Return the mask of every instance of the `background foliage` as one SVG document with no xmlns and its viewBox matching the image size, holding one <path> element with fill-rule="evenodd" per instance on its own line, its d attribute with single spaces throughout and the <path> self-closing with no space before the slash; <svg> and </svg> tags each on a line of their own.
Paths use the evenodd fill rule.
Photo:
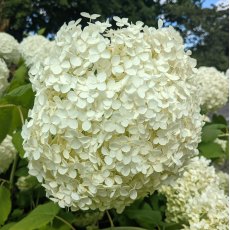
<svg viewBox="0 0 230 230">
<path fill-rule="evenodd" d="M 219 11 L 215 8 L 202 8 L 203 0 L 180 0 L 176 1 L 168 0 L 163 1 L 168 4 L 162 4 L 162 0 L 110 0 L 109 2 L 102 0 L 11 0 L 0 0 L 0 31 L 5 31 L 11 34 L 21 42 L 24 34 L 32 31 L 36 32 L 45 27 L 45 35 L 50 35 L 55 34 L 63 23 L 79 18 L 80 12 L 85 11 L 91 13 L 96 13 L 101 14 L 103 19 L 112 17 L 114 15 L 123 17 L 127 17 L 134 22 L 140 20 L 150 26 L 156 26 L 157 18 L 161 17 L 169 24 L 171 24 L 180 31 L 188 47 L 193 51 L 193 55 L 198 61 L 198 66 L 213 66 L 222 71 L 228 70 L 228 59 L 229 51 L 228 39 L 229 17 L 228 10 L 223 10 Z"/>
</svg>

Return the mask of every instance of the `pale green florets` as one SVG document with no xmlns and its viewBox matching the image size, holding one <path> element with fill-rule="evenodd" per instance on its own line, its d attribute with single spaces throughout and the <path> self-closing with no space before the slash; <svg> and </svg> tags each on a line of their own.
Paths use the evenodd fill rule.
<svg viewBox="0 0 230 230">
<path fill-rule="evenodd" d="M 217 175 L 219 178 L 220 188 L 227 194 L 229 194 L 229 174 L 225 173 L 221 171 L 219 171 L 218 170 Z"/>
<path fill-rule="evenodd" d="M 12 36 L 11 35 L 4 32 L 0 32 L 0 58 L 3 58 L 6 62 L 7 63 L 12 63 L 17 64 L 20 58 L 19 48 L 19 44 L 17 40 Z"/>
<path fill-rule="evenodd" d="M 57 35 L 54 46 L 49 55 L 43 62 L 39 63 L 30 70 L 30 78 L 36 95 L 33 109 L 29 113 L 30 120 L 24 125 L 22 134 L 24 139 L 25 156 L 29 161 L 29 173 L 37 177 L 46 189 L 47 196 L 62 207 L 69 207 L 73 210 L 79 210 L 98 209 L 102 211 L 113 208 L 120 212 L 135 200 L 154 192 L 168 177 L 177 173 L 187 159 L 198 153 L 197 146 L 200 140 L 201 127 L 203 123 L 197 98 L 196 83 L 193 77 L 196 62 L 184 50 L 182 39 L 172 27 L 157 29 L 145 26 L 140 22 L 131 25 L 127 19 L 114 18 L 119 28 L 114 31 L 108 21 L 91 23 L 83 29 L 77 20 L 61 27 Z"/>
<path fill-rule="evenodd" d="M 2 142 L 0 145 L 0 173 L 2 173 L 6 171 L 7 170 L 14 159 L 16 152 L 16 151 L 12 143 L 12 137 L 8 135 Z"/>
<path fill-rule="evenodd" d="M 228 143 L 227 140 L 224 140 L 217 138 L 214 142 L 220 145 L 223 151 L 224 151 L 225 153 L 226 149 Z"/>
<path fill-rule="evenodd" d="M 103 212 L 96 211 L 93 211 L 89 212 L 82 212 L 77 215 L 75 221 L 74 220 L 74 225 L 78 226 L 79 227 L 88 227 L 92 226 L 92 227 L 96 225 L 99 220 L 102 219 L 102 218 L 104 214 Z"/>
<path fill-rule="evenodd" d="M 196 157 L 190 161 L 188 165 L 185 168 L 180 178 L 170 185 L 164 185 L 159 191 L 166 196 L 167 200 L 166 221 L 179 223 L 180 222 L 188 223 L 183 229 L 200 230 L 221 230 L 228 229 L 228 197 L 221 188 L 219 177 L 218 177 L 213 166 L 209 166 L 210 161 L 202 157 Z"/>
<path fill-rule="evenodd" d="M 8 80 L 9 75 L 9 71 L 7 66 L 4 60 L 0 58 L 0 95 L 1 95 L 8 85 L 9 84 L 7 78 Z"/>
<path fill-rule="evenodd" d="M 26 176 L 23 176 L 19 177 L 16 183 L 17 186 L 19 190 L 23 191 L 27 191 L 27 190 L 31 189 L 37 185 L 38 183 L 36 178 L 30 175 Z"/>
<path fill-rule="evenodd" d="M 198 70 L 196 77 L 197 79 L 197 83 L 199 88 L 199 92 L 201 101 L 201 107 L 204 112 L 212 112 L 217 110 L 222 107 L 227 103 L 229 94 L 229 84 L 228 77 L 223 73 L 218 71 L 216 68 L 212 67 L 200 67 Z"/>
<path fill-rule="evenodd" d="M 19 46 L 19 50 L 27 66 L 30 67 L 34 64 L 40 61 L 43 61 L 49 54 L 50 50 L 52 47 L 53 43 L 51 42 L 43 36 L 39 35 L 32 35 L 34 36 L 29 36 L 23 39 Z"/>
</svg>

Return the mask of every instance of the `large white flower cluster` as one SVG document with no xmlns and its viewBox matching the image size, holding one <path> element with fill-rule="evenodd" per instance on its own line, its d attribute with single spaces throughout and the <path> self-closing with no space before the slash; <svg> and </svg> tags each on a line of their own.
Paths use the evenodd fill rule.
<svg viewBox="0 0 230 230">
<path fill-rule="evenodd" d="M 170 222 L 188 222 L 188 225 L 184 226 L 184 229 L 198 230 L 221 230 L 228 229 L 228 197 L 221 188 L 219 176 L 217 175 L 213 166 L 209 166 L 210 161 L 202 157 L 196 157 L 189 162 L 181 176 L 175 182 L 170 185 L 165 185 L 160 188 L 160 192 L 166 196 L 167 202 L 166 220 Z"/>
<path fill-rule="evenodd" d="M 204 112 L 210 112 L 215 111 L 222 107 L 227 103 L 229 94 L 229 83 L 228 79 L 224 73 L 218 71 L 216 68 L 212 67 L 200 67 L 198 70 L 196 77 L 197 79 L 197 83 L 199 87 L 201 102 L 201 107 Z"/>
<path fill-rule="evenodd" d="M 73 210 L 99 209 L 101 211 L 115 207 L 119 213 L 136 199 L 154 191 L 169 175 L 176 174 L 186 159 L 197 153 L 196 149 L 199 141 L 202 123 L 193 75 L 195 63 L 183 49 L 182 39 L 173 28 L 161 28 L 157 29 L 145 26 L 140 22 L 133 24 L 128 23 L 128 19 L 113 17 L 119 27 L 117 30 L 110 29 L 109 21 L 102 23 L 98 21 L 90 23 L 82 30 L 79 20 L 63 26 L 57 34 L 54 49 L 50 52 L 50 56 L 30 70 L 31 80 L 36 94 L 34 106 L 29 114 L 30 120 L 23 126 L 23 132 L 25 155 L 29 160 L 29 173 L 37 177 L 46 189 L 47 196 L 62 207 L 69 207 Z"/>
<path fill-rule="evenodd" d="M 2 58 L 8 63 L 13 63 L 17 64 L 20 58 L 19 48 L 19 44 L 17 40 L 12 36 L 11 35 L 4 32 L 0 32 L 0 58 Z"/>
<path fill-rule="evenodd" d="M 8 135 L 7 135 L 5 139 L 4 139 L 0 145 L 0 154 L 1 158 L 0 161 L 0 173 L 2 173 L 6 171 L 7 170 L 14 159 L 16 153 L 16 149 L 14 147 L 12 143 L 12 137 Z"/>
<path fill-rule="evenodd" d="M 19 46 L 19 50 L 27 66 L 30 67 L 34 64 L 45 59 L 49 54 L 50 50 L 52 47 L 53 43 L 51 42 L 43 36 L 39 35 L 32 35 L 34 36 L 29 36 L 23 39 Z"/>
<path fill-rule="evenodd" d="M 0 58 L 0 95 L 1 95 L 3 91 L 4 91 L 8 84 L 8 81 L 7 80 L 9 76 L 9 70 L 4 60 Z"/>
</svg>

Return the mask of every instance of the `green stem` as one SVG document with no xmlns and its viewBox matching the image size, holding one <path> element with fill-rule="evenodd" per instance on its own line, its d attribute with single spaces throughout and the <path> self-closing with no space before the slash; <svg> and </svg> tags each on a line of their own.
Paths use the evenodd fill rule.
<svg viewBox="0 0 230 230">
<path fill-rule="evenodd" d="M 112 219 L 108 210 L 106 210 L 106 213 L 108 217 L 111 227 L 114 227 L 114 224 Z"/>
<path fill-rule="evenodd" d="M 0 105 L 0 109 L 1 108 L 14 107 L 16 105 L 12 104 L 8 104 L 4 105 Z"/>
<path fill-rule="evenodd" d="M 16 169 L 18 158 L 18 154 L 16 154 L 14 159 L 12 169 L 11 170 L 9 184 L 10 182 L 10 190 L 12 190 L 14 186 L 14 177 Z"/>
<path fill-rule="evenodd" d="M 22 111 L 21 112 L 21 108 L 22 107 L 18 106 L 17 107 L 21 121 L 22 125 L 24 125 L 24 119 Z"/>
<path fill-rule="evenodd" d="M 19 106 L 17 106 L 13 104 L 8 104 L 4 105 L 0 105 L 0 108 L 15 107 L 18 109 L 19 115 L 23 126 L 24 122 L 24 119 L 23 114 L 21 110 L 21 107 Z"/>
<path fill-rule="evenodd" d="M 56 218 L 63 222 L 64 223 L 73 230 L 76 230 L 71 224 L 64 219 L 59 216 L 55 216 L 55 218 Z"/>
</svg>

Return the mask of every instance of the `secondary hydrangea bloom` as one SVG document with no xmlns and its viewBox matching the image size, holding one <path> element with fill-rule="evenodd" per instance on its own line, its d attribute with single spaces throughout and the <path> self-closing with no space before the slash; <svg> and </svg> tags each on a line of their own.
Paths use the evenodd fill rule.
<svg viewBox="0 0 230 230">
<path fill-rule="evenodd" d="M 202 157 L 196 157 L 189 162 L 181 176 L 175 182 L 170 185 L 165 185 L 161 187 L 160 192 L 166 196 L 167 202 L 166 220 L 170 222 L 188 222 L 188 226 L 184 226 L 184 229 L 198 230 L 205 230 L 228 229 L 228 198 L 221 189 L 219 177 L 217 175 L 213 166 L 209 166 L 210 161 Z"/>
<path fill-rule="evenodd" d="M 202 123 L 198 101 L 196 97 L 196 84 L 193 77 L 195 63 L 183 49 L 182 39 L 172 27 L 155 29 L 145 26 L 140 22 L 133 24 L 128 23 L 128 19 L 114 18 L 120 28 L 112 30 L 108 21 L 103 23 L 98 21 L 90 23 L 82 30 L 79 20 L 63 26 L 57 34 L 54 49 L 50 52 L 50 56 L 30 70 L 31 79 L 36 95 L 34 106 L 29 115 L 30 119 L 23 128 L 23 132 L 25 155 L 29 160 L 29 173 L 37 177 L 46 189 L 47 196 L 62 207 L 69 207 L 73 210 L 99 209 L 101 211 L 115 207 L 119 213 L 136 199 L 153 192 L 169 175 L 176 174 L 186 159 L 197 153 L 195 149 L 199 141 Z"/>
<path fill-rule="evenodd" d="M 34 36 L 29 36 L 23 39 L 19 46 L 19 50 L 27 66 L 30 67 L 35 63 L 36 63 L 45 59 L 49 54 L 51 47 L 52 49 L 53 42 L 50 41 L 43 36 L 39 35 L 32 35 Z"/>
<path fill-rule="evenodd" d="M 220 188 L 227 194 L 229 194 L 229 174 L 225 173 L 221 171 L 219 171 L 218 170 L 217 175 L 219 178 Z"/>
<path fill-rule="evenodd" d="M 9 71 L 6 64 L 4 60 L 0 58 L 0 95 L 1 95 L 3 91 L 4 91 L 8 84 L 8 81 L 7 80 L 9 76 Z"/>
<path fill-rule="evenodd" d="M 12 143 L 12 137 L 8 135 L 2 142 L 0 145 L 0 154 L 1 158 L 0 163 L 0 173 L 2 173 L 6 171 L 7 170 L 14 159 L 16 152 L 16 151 Z"/>
<path fill-rule="evenodd" d="M 229 84 L 228 79 L 224 73 L 219 72 L 216 68 L 212 67 L 200 67 L 198 70 L 196 77 L 197 77 L 197 85 L 198 83 L 200 89 L 201 107 L 204 112 L 210 112 L 215 111 L 222 107 L 226 104 L 228 100 L 229 90 Z"/>
<path fill-rule="evenodd" d="M 11 35 L 4 32 L 0 32 L 0 58 L 2 58 L 8 63 L 13 63 L 17 64 L 18 60 L 19 62 L 20 54 L 18 48 L 19 48 L 19 44 L 17 40 L 12 36 Z"/>
</svg>

